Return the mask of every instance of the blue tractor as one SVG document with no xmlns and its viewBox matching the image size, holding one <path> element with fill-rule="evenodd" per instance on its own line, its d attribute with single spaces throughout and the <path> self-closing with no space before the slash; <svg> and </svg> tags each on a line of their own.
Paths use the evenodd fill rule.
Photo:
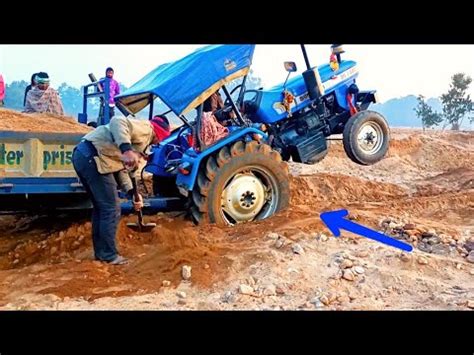
<svg viewBox="0 0 474 355">
<path fill-rule="evenodd" d="M 144 169 L 153 175 L 153 198 L 149 199 L 148 206 L 161 208 L 179 200 L 184 208 L 190 211 L 196 223 L 214 223 L 222 226 L 263 219 L 287 207 L 291 198 L 287 160 L 312 165 L 324 158 L 328 151 L 327 137 L 342 133 L 344 149 L 350 159 L 359 164 L 368 165 L 376 163 L 385 156 L 389 145 L 389 127 L 383 116 L 376 112 L 368 110 L 370 104 L 376 102 L 376 91 L 360 91 L 356 83 L 358 72 L 355 61 L 341 60 L 342 46 L 333 45 L 330 63 L 317 67 L 311 67 L 304 45 L 301 46 L 307 69 L 289 80 L 291 73 L 298 71 L 294 62 L 285 62 L 284 66 L 288 74 L 284 83 L 268 89 L 245 89 L 254 51 L 255 45 L 213 45 L 203 47 L 177 61 L 161 65 L 116 98 L 117 107 L 126 115 L 134 115 L 149 106 L 149 119 L 154 116 L 154 102 L 157 97 L 169 110 L 157 114 L 163 116 L 175 114 L 183 123 L 165 140 L 153 148 L 148 163 Z M 233 112 L 227 135 L 206 146 L 201 136 L 203 104 L 216 90 L 221 90 L 225 98 L 224 107 L 214 114 L 217 118 L 224 112 Z M 227 86 L 236 80 L 238 84 L 229 92 Z"/>
</svg>

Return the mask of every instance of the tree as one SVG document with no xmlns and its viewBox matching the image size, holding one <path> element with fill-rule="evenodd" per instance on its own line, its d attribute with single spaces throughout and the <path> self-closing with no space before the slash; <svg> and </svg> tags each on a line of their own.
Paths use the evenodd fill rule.
<svg viewBox="0 0 474 355">
<path fill-rule="evenodd" d="M 439 113 L 435 112 L 425 101 L 425 97 L 422 95 L 417 96 L 418 105 L 414 110 L 418 118 L 421 118 L 423 130 L 424 131 L 426 127 L 438 126 L 443 120 L 443 116 Z"/>
<path fill-rule="evenodd" d="M 63 104 L 64 110 L 69 116 L 77 117 L 77 114 L 82 111 L 82 106 L 83 100 L 81 91 L 79 89 L 72 87 L 65 83 L 63 83 L 59 86 L 58 90 L 61 100 Z"/>
<path fill-rule="evenodd" d="M 28 84 L 27 82 L 22 80 L 23 81 L 14 81 L 6 85 L 5 92 L 5 107 L 16 110 L 23 110 L 24 106 L 23 104 L 24 100 L 24 96 L 25 90 Z"/>
<path fill-rule="evenodd" d="M 463 73 L 457 73 L 452 76 L 452 80 L 449 91 L 441 96 L 441 100 L 443 104 L 443 115 L 446 120 L 446 125 L 451 123 L 451 130 L 459 130 L 464 118 L 473 111 L 473 103 L 470 97 L 467 93 L 468 88 L 472 81 L 471 77 Z M 474 119 L 474 117 L 469 117 L 471 123 Z"/>
</svg>

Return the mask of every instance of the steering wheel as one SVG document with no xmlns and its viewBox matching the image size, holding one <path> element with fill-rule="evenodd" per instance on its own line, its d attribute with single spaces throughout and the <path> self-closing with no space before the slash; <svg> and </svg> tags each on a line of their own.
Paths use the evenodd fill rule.
<svg viewBox="0 0 474 355">
<path fill-rule="evenodd" d="M 229 96 L 233 96 L 231 95 L 238 89 L 242 87 L 242 84 L 240 84 L 233 89 L 231 91 L 229 95 Z M 229 98 L 226 98 L 225 103 L 224 101 L 224 106 L 226 106 L 230 105 L 230 102 Z"/>
</svg>

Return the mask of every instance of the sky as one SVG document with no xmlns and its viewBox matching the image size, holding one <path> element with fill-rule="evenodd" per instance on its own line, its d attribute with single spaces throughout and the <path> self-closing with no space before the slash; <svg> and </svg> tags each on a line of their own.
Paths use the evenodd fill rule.
<svg viewBox="0 0 474 355">
<path fill-rule="evenodd" d="M 89 82 L 88 73 L 94 73 L 98 79 L 103 76 L 105 68 L 111 66 L 115 71 L 115 79 L 129 87 L 159 65 L 183 57 L 202 45 L 200 45 L 0 45 L 0 71 L 7 83 L 17 80 L 29 81 L 32 73 L 40 71 L 48 72 L 52 85 L 56 89 L 63 81 L 77 88 Z M 398 97 L 421 94 L 427 97 L 437 97 L 448 90 L 451 76 L 458 72 L 463 72 L 474 78 L 474 45 L 344 45 L 343 59 L 355 60 L 358 64 L 359 70 L 358 85 L 361 90 L 376 89 L 382 102 Z M 283 66 L 283 61 L 296 61 L 299 74 L 306 69 L 299 45 L 256 45 L 252 68 L 255 74 L 261 78 L 264 86 L 271 86 L 284 81 L 286 76 Z M 312 66 L 327 63 L 330 55 L 330 44 L 325 45 L 307 45 L 307 52 Z M 471 84 L 470 93 L 474 98 L 474 84 Z"/>
</svg>

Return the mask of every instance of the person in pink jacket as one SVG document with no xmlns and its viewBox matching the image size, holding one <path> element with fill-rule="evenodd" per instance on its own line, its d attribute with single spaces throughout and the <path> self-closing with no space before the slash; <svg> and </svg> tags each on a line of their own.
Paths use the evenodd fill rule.
<svg viewBox="0 0 474 355">
<path fill-rule="evenodd" d="M 120 87 L 118 82 L 113 78 L 114 74 L 114 72 L 113 68 L 109 67 L 106 70 L 106 77 L 110 79 L 109 103 L 108 101 L 109 108 L 109 121 L 115 114 L 114 110 L 115 106 L 115 102 L 114 100 L 115 96 L 119 95 L 120 93 Z M 105 79 L 104 77 L 100 80 Z"/>
<path fill-rule="evenodd" d="M 5 83 L 2 74 L 0 74 L 0 107 L 4 106 L 5 92 Z"/>
</svg>

